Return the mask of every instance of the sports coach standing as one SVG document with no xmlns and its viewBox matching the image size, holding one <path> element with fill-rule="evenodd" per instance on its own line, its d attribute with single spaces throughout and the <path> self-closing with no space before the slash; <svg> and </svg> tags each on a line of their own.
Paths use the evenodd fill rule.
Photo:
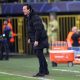
<svg viewBox="0 0 80 80">
<path fill-rule="evenodd" d="M 23 12 L 25 16 L 26 20 L 27 19 L 26 23 L 26 27 L 28 32 L 29 40 L 28 38 L 28 43 L 31 43 L 33 47 L 34 51 L 34 52 L 36 55 L 39 61 L 39 72 L 37 74 L 33 75 L 33 77 L 37 77 L 44 76 L 49 74 L 48 67 L 46 60 L 44 56 L 43 51 L 44 48 L 48 48 L 49 47 L 48 43 L 48 39 L 47 34 L 42 23 L 42 20 L 40 18 L 35 12 L 32 8 L 31 5 L 27 4 L 23 5 Z"/>
</svg>

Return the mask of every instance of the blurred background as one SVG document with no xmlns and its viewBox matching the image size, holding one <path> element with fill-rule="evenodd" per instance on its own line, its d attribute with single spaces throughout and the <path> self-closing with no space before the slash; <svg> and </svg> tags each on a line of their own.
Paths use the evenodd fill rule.
<svg viewBox="0 0 80 80">
<path fill-rule="evenodd" d="M 71 30 L 72 26 L 77 26 L 79 30 L 80 28 L 80 8 L 79 10 L 80 4 L 80 0 L 0 0 L 0 33 L 2 33 L 2 29 L 3 21 L 6 19 L 10 18 L 12 26 L 13 26 L 13 32 L 14 32 L 18 35 L 15 37 L 15 41 L 12 47 L 12 51 L 11 49 L 12 54 L 23 55 L 31 55 L 33 54 L 31 46 L 27 44 L 27 33 L 25 25 L 26 21 L 25 23 L 24 17 L 22 12 L 22 8 L 23 4 L 27 4 L 27 3 L 32 5 L 32 6 L 35 10 L 37 13 L 42 19 L 45 23 L 46 24 L 45 28 L 46 26 L 46 31 L 48 31 L 48 27 L 49 27 L 48 25 L 50 18 L 49 19 L 50 13 L 56 14 L 55 15 L 55 17 L 59 25 L 58 32 L 57 30 L 58 38 L 57 40 L 61 41 L 65 41 L 67 36 L 68 32 Z"/>
</svg>

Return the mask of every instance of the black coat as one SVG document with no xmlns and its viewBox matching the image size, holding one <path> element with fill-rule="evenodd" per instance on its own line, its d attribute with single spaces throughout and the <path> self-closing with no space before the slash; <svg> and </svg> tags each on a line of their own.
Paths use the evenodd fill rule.
<svg viewBox="0 0 80 80">
<path fill-rule="evenodd" d="M 37 15 L 32 11 L 31 11 L 29 16 L 27 18 L 26 16 L 27 22 L 27 26 L 26 26 L 28 33 L 28 35 L 32 43 L 34 43 L 36 41 L 40 42 L 39 43 L 39 45 L 35 48 L 40 48 L 38 49 L 43 48 L 48 48 L 49 47 L 48 43 L 48 39 L 47 34 L 42 23 L 42 21 L 38 15 Z"/>
<path fill-rule="evenodd" d="M 80 37 L 78 33 L 74 33 L 71 38 L 72 38 L 73 42 L 72 46 L 74 47 L 78 47 L 79 45 L 79 39 Z"/>
</svg>

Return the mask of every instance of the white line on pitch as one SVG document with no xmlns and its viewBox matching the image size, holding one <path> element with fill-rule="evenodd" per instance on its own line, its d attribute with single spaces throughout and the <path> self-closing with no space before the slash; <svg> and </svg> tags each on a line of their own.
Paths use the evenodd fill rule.
<svg viewBox="0 0 80 80">
<path fill-rule="evenodd" d="M 44 77 L 45 78 L 39 77 L 35 77 L 25 76 L 17 74 L 15 74 L 4 72 L 0 72 L 0 74 L 9 75 L 10 76 L 14 76 L 26 78 L 36 79 L 41 80 L 50 80 L 52 79 L 48 79 Z M 53 78 L 53 80 L 54 80 L 54 79 Z"/>
<path fill-rule="evenodd" d="M 80 73 L 80 71 L 73 70 L 72 72 L 72 70 L 64 69 L 51 69 L 53 70 L 65 72 L 69 72 L 76 73 Z"/>
</svg>

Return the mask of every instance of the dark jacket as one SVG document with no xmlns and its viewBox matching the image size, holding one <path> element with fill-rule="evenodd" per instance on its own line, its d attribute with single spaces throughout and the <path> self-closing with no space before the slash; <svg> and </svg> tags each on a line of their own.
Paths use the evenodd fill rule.
<svg viewBox="0 0 80 80">
<path fill-rule="evenodd" d="M 42 23 L 42 21 L 38 15 L 37 16 L 33 10 L 29 13 L 31 14 L 27 17 L 27 29 L 29 37 L 32 43 L 34 43 L 34 41 L 38 41 L 39 43 L 39 45 L 35 48 L 48 48 L 48 39 L 47 34 Z"/>
<path fill-rule="evenodd" d="M 10 35 L 9 37 L 11 30 L 9 26 L 6 26 L 3 31 L 3 32 L 8 40 L 10 39 Z"/>
<path fill-rule="evenodd" d="M 78 33 L 74 33 L 71 38 L 72 38 L 73 41 L 72 46 L 74 47 L 78 47 L 79 45 L 79 39 L 80 37 Z"/>
</svg>

